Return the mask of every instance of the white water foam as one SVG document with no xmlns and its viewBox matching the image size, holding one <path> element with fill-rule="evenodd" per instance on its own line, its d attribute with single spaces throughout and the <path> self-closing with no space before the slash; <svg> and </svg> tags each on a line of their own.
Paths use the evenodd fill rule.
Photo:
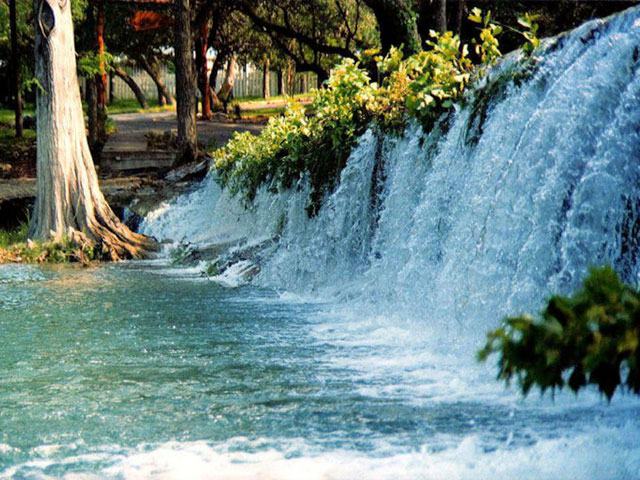
<svg viewBox="0 0 640 480">
<path fill-rule="evenodd" d="M 70 473 L 58 478 L 71 479 L 100 478 L 130 480 L 154 479 L 171 480 L 185 479 L 196 480 L 348 480 L 359 479 L 384 480 L 474 480 L 491 478 L 497 480 L 537 480 L 541 478 L 552 478 L 556 480 L 637 480 L 640 476 L 640 436 L 636 425 L 622 425 L 619 430 L 595 427 L 580 435 L 539 441 L 530 446 L 511 447 L 508 440 L 501 445 L 488 448 L 479 436 L 471 435 L 454 445 L 447 446 L 449 440 L 442 437 L 440 449 L 427 446 L 411 452 L 394 453 L 392 446 L 381 447 L 387 454 L 372 456 L 364 453 L 341 451 L 318 452 L 302 440 L 292 441 L 285 451 L 262 447 L 269 444 L 268 439 L 251 441 L 241 438 L 232 439 L 224 444 L 213 445 L 205 442 L 169 443 L 157 446 L 144 446 L 132 451 L 107 448 L 88 454 L 71 457 L 64 460 L 35 460 L 0 472 L 0 478 L 7 479 L 29 472 L 28 478 L 48 480 L 55 477 L 43 473 L 52 467 L 73 463 L 88 465 L 108 465 L 93 473 Z M 245 450 L 261 450 L 255 454 Z"/>
</svg>

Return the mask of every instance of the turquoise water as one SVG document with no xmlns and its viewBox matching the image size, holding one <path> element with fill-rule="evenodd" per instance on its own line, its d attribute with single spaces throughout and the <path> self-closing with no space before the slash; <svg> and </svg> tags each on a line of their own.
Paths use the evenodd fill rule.
<svg viewBox="0 0 640 480">
<path fill-rule="evenodd" d="M 226 289 L 193 274 L 152 263 L 135 263 L 87 269 L 0 266 L 0 478 L 214 478 L 483 478 L 483 474 L 504 478 L 640 478 L 640 403 L 628 397 L 617 397 L 610 407 L 595 394 L 524 400 L 492 381 L 493 369 L 476 366 L 471 354 L 433 352 L 415 324 L 382 325 L 387 319 L 366 318 L 336 305 L 309 301 L 251 287 Z"/>
</svg>

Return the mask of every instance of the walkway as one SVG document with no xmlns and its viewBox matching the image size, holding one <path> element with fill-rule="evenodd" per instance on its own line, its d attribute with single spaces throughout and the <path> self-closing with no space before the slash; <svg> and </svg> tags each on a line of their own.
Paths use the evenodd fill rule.
<svg viewBox="0 0 640 480">
<path fill-rule="evenodd" d="M 101 168 L 104 173 L 132 173 L 153 169 L 164 170 L 170 168 L 175 158 L 175 153 L 167 149 L 148 148 L 146 135 L 149 131 L 159 134 L 169 131 L 177 132 L 177 121 L 175 112 L 165 111 L 166 112 L 121 114 L 111 116 L 117 127 L 117 132 L 110 137 L 103 151 Z M 235 131 L 249 131 L 257 134 L 262 129 L 262 125 L 249 123 L 233 123 L 223 118 L 212 121 L 198 121 L 197 127 L 199 143 L 209 150 L 225 144 Z"/>
</svg>

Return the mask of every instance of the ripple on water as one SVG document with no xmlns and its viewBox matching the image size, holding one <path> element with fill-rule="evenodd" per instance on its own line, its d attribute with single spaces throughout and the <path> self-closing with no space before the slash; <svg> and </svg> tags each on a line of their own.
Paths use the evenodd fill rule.
<svg viewBox="0 0 640 480">
<path fill-rule="evenodd" d="M 5 265 L 0 265 L 0 285 L 5 284 L 13 284 L 18 283 L 42 281 L 46 280 L 46 277 L 40 267 L 28 265 L 7 264 Z"/>
</svg>

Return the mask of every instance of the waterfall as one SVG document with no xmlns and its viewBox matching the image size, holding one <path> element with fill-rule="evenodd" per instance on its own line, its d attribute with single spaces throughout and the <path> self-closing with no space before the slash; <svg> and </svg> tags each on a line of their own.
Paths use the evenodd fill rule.
<svg viewBox="0 0 640 480">
<path fill-rule="evenodd" d="M 633 8 L 609 19 L 590 22 L 568 34 L 546 41 L 535 67 L 517 82 L 510 79 L 520 60 L 517 54 L 505 60 L 456 112 L 431 133 L 411 124 L 401 137 L 382 137 L 372 129 L 363 135 L 352 153 L 338 185 L 315 218 L 308 218 L 305 208 L 309 191 L 305 178 L 293 189 L 276 195 L 263 189 L 248 209 L 217 186 L 213 172 L 198 190 L 181 198 L 146 217 L 142 232 L 161 238 L 203 245 L 227 242 L 237 250 L 276 238 L 255 257 L 261 271 L 251 281 L 257 285 L 336 299 L 383 314 L 400 311 L 412 318 L 428 317 L 433 325 L 493 325 L 501 316 L 537 310 L 551 292 L 568 293 L 579 285 L 590 265 L 612 264 L 629 283 L 639 283 L 640 183 L 640 8 Z M 491 96 L 483 107 L 482 95 Z"/>
</svg>

